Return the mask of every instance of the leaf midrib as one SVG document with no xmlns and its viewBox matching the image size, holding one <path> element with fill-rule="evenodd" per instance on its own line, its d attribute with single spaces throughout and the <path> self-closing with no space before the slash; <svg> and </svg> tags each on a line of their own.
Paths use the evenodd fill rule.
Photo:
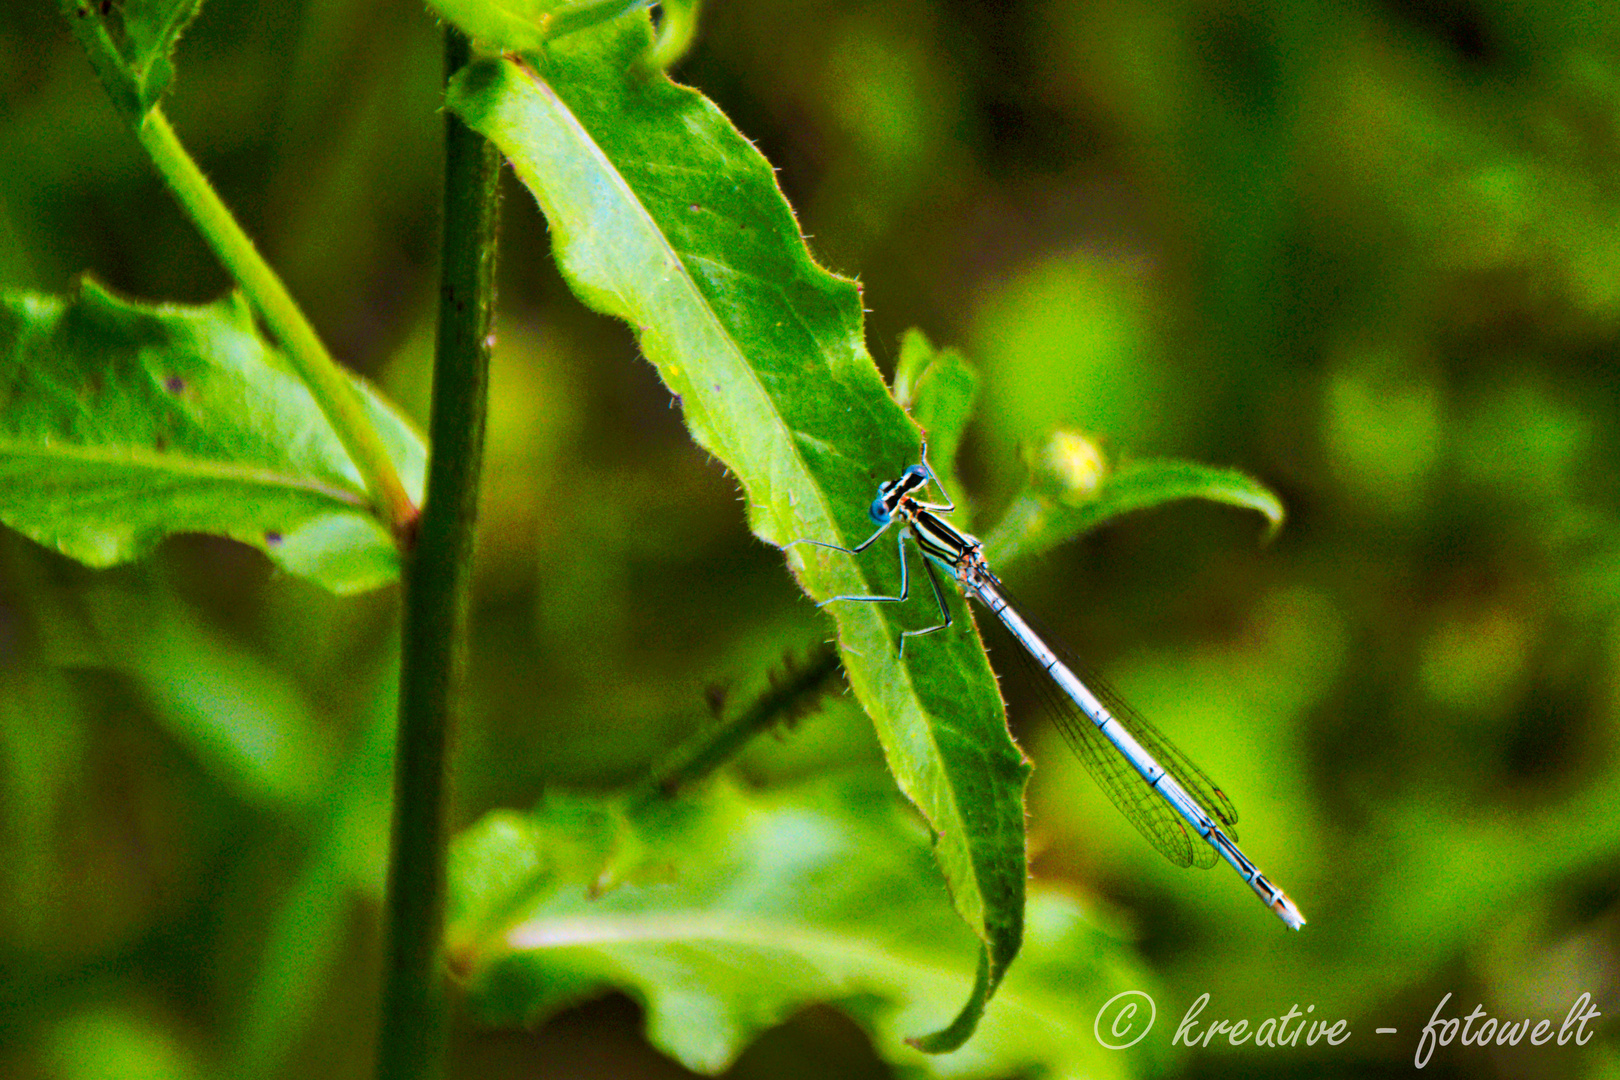
<svg viewBox="0 0 1620 1080">
<path fill-rule="evenodd" d="M 830 503 L 799 449 L 796 438 L 745 353 L 694 278 L 682 253 L 668 239 L 665 232 L 591 133 L 584 126 L 569 103 L 542 77 L 528 65 L 508 60 L 557 104 L 557 111 L 625 201 L 633 209 L 643 228 L 648 229 L 657 245 L 672 259 L 688 292 L 697 299 L 696 306 L 730 349 L 734 367 L 743 369 L 756 395 L 766 403 L 771 417 L 801 475 L 803 486 L 812 491 L 823 523 L 842 541 Z M 933 746 L 935 762 L 946 760 L 934 722 L 922 704 L 908 667 L 897 661 L 893 666 L 904 681 L 907 699 L 924 719 L 922 726 Z M 970 875 L 979 899 L 980 925 L 989 913 L 990 905 L 975 854 L 970 845 L 964 847 L 966 873 Z M 936 769 L 954 822 L 967 822 L 957 785 L 952 783 L 947 769 Z M 882 626 L 885 621 L 881 612 L 873 611 L 870 617 Z M 888 634 L 880 635 L 886 643 Z"/>
<path fill-rule="evenodd" d="M 741 369 L 751 383 L 755 395 L 769 406 L 769 413 L 809 489 L 815 493 L 817 505 L 824 522 L 836 530 L 836 524 L 828 501 L 798 449 L 793 430 L 785 421 L 774 399 L 760 380 L 749 358 L 694 278 L 681 251 L 670 242 L 664 230 L 594 137 L 579 120 L 573 108 L 539 73 L 523 63 L 509 60 L 523 76 L 530 79 L 559 106 L 557 111 L 613 185 L 627 205 L 631 206 L 643 226 L 679 269 L 679 276 L 705 319 L 725 343 L 733 359 L 733 366 Z"/>
<path fill-rule="evenodd" d="M 284 473 L 265 467 L 247 467 L 229 462 L 134 447 L 107 446 L 101 447 L 70 443 L 41 444 L 0 441 L 0 458 L 42 458 L 73 461 L 93 465 L 116 466 L 172 474 L 178 478 L 225 480 L 256 486 L 314 493 L 357 508 L 363 508 L 367 502 L 361 493 Z"/>
<path fill-rule="evenodd" d="M 550 104 L 550 111 L 568 128 L 624 202 L 631 207 L 641 228 L 649 230 L 654 242 L 678 268 L 678 274 L 699 312 L 728 348 L 734 366 L 746 374 L 756 400 L 762 400 L 801 475 L 801 488 L 811 491 L 826 531 L 841 538 L 824 489 L 818 484 L 799 449 L 798 442 L 747 357 L 696 282 L 684 258 L 591 133 L 587 130 L 569 103 L 534 68 L 510 57 L 500 61 L 532 84 Z M 906 792 L 928 814 L 931 796 L 943 796 L 936 805 L 952 819 L 939 830 L 943 833 L 959 832 L 950 825 L 968 822 L 957 785 L 951 782 L 948 769 L 931 768 L 943 792 Z M 935 764 L 945 760 L 934 720 L 923 706 L 907 665 L 895 662 L 887 672 L 872 671 L 873 676 L 902 680 L 908 705 L 918 713 L 932 749 Z M 983 875 L 971 845 L 962 844 L 962 870 L 977 896 L 975 933 L 988 942 L 987 919 L 992 909 Z M 869 613 L 879 631 L 874 635 L 887 645 L 888 637 L 882 612 Z M 897 731 L 903 726 L 897 716 L 891 720 Z"/>
<path fill-rule="evenodd" d="M 521 922 L 500 937 L 518 955 L 550 948 L 607 947 L 618 944 L 690 944 L 707 941 L 799 955 L 831 955 L 861 962 L 848 965 L 883 971 L 898 979 L 910 973 L 954 988 L 974 983 L 972 974 L 962 969 L 947 969 L 936 962 L 920 959 L 914 949 L 893 947 L 861 934 L 843 935 L 788 921 L 769 921 L 722 912 L 701 910 L 676 914 L 582 916 Z M 547 923 L 558 925 L 572 924 L 600 931 L 589 937 L 579 936 L 571 940 L 521 945 L 512 943 L 524 927 Z M 996 999 L 1056 1027 L 1070 1027 L 1058 1012 L 1029 1002 L 1047 996 L 1014 992 L 1000 995 Z"/>
</svg>

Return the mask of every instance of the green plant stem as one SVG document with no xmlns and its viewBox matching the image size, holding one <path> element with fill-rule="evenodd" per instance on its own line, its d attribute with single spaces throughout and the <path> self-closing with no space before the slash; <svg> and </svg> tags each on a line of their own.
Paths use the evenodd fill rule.
<svg viewBox="0 0 1620 1080">
<path fill-rule="evenodd" d="M 641 799 L 668 796 L 706 776 L 731 758 L 754 736 L 786 718 L 799 716 L 817 700 L 840 669 L 837 652 L 831 645 L 823 645 L 801 666 L 790 666 L 783 677 L 772 677 L 771 687 L 738 716 L 700 732 L 678 745 L 653 771 L 638 794 Z"/>
<path fill-rule="evenodd" d="M 395 536 L 409 540 L 418 512 L 348 376 L 333 359 L 274 270 L 265 261 L 181 143 L 159 106 L 153 107 L 137 127 L 137 136 L 170 188 L 219 259 L 247 295 L 324 412 L 363 477 L 378 512 L 386 518 Z"/>
<path fill-rule="evenodd" d="M 487 402 L 489 342 L 493 319 L 499 156 L 494 147 L 447 112 L 442 274 L 430 435 L 432 452 L 419 535 L 405 565 L 401 687 L 391 850 L 386 908 L 387 936 L 377 1075 L 382 1080 L 416 1080 L 441 1075 L 444 1055 L 445 997 L 442 947 L 449 801 L 448 756 L 462 695 L 474 531 Z M 446 28 L 447 76 L 465 64 L 469 52 L 466 38 Z"/>
</svg>

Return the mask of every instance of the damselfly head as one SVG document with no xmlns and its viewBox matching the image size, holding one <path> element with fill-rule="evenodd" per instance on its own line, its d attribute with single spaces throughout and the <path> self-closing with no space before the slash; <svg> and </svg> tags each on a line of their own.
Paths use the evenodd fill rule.
<svg viewBox="0 0 1620 1080">
<path fill-rule="evenodd" d="M 891 522 L 893 513 L 893 506 L 890 493 L 894 486 L 894 482 L 886 482 L 880 486 L 878 494 L 869 508 L 869 515 L 876 524 L 887 525 Z"/>
<path fill-rule="evenodd" d="M 868 512 L 875 523 L 885 525 L 891 521 L 894 513 L 904 499 L 933 479 L 932 474 L 924 464 L 916 464 L 907 468 L 898 478 L 880 483 L 877 495 Z"/>
</svg>

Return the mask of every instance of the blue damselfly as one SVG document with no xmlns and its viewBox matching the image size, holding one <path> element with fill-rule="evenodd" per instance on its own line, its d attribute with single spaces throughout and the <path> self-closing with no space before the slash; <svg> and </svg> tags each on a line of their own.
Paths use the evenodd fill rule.
<svg viewBox="0 0 1620 1080">
<path fill-rule="evenodd" d="M 878 529 L 853 549 L 813 540 L 795 540 L 858 555 L 896 523 L 902 587 L 896 596 L 840 595 L 821 602 L 902 602 L 908 595 L 905 542 L 909 535 L 925 557 L 924 564 L 943 618 L 937 625 L 900 632 L 900 652 L 903 657 L 907 639 L 946 629 L 952 622 L 933 566 L 949 571 L 964 592 L 985 604 L 1061 693 L 1048 696 L 1056 723 L 1068 744 L 1114 803 L 1166 857 L 1179 866 L 1211 867 L 1223 857 L 1288 926 L 1297 930 L 1307 921 L 1294 903 L 1259 871 L 1230 835 L 1237 816 L 1229 799 L 1208 777 L 1153 726 L 1099 682 L 1089 687 L 1008 600 L 1002 582 L 989 570 L 980 541 L 957 530 L 939 515 L 955 510 L 947 492 L 945 504 L 924 502 L 917 497 L 935 478 L 927 463 L 925 444 L 920 463 L 910 466 L 898 478 L 881 483 L 869 512 Z"/>
</svg>

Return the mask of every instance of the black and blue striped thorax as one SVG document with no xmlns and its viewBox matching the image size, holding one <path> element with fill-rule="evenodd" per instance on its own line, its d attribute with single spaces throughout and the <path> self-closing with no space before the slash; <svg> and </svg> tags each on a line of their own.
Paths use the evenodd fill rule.
<svg viewBox="0 0 1620 1080">
<path fill-rule="evenodd" d="M 964 577 L 976 567 L 983 565 L 982 544 L 977 539 L 962 533 L 936 514 L 908 499 L 902 503 L 897 514 L 903 520 L 925 555 L 931 558 L 958 577 Z"/>
</svg>

